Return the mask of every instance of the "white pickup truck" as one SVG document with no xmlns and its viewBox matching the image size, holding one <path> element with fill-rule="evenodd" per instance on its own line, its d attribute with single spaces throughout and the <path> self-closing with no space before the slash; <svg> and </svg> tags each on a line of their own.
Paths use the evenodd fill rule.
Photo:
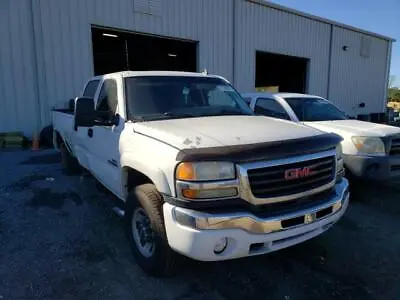
<svg viewBox="0 0 400 300">
<path fill-rule="evenodd" d="M 342 143 L 344 162 L 346 169 L 346 175 L 356 179 L 367 179 L 377 181 L 386 181 L 400 178 L 400 128 L 386 125 L 348 119 L 342 111 L 329 101 L 323 98 L 311 95 L 287 93 L 250 93 L 242 95 L 253 111 L 257 114 L 283 119 L 290 120 L 327 132 L 332 132 L 340 135 L 343 139 Z"/>
<path fill-rule="evenodd" d="M 272 252 L 302 242 L 318 235 L 330 228 L 345 212 L 349 199 L 348 182 L 343 176 L 343 162 L 339 136 L 287 121 L 255 116 L 242 98 L 227 80 L 220 77 L 196 73 L 170 72 L 120 72 L 92 78 L 87 82 L 81 97 L 76 98 L 74 110 L 53 110 L 54 146 L 61 151 L 63 164 L 68 171 L 77 171 L 81 167 L 89 171 L 118 198 L 118 205 L 124 217 L 127 235 L 135 258 L 142 269 L 155 276 L 162 276 L 171 270 L 178 253 L 199 261 L 213 261 L 230 259 Z"/>
</svg>

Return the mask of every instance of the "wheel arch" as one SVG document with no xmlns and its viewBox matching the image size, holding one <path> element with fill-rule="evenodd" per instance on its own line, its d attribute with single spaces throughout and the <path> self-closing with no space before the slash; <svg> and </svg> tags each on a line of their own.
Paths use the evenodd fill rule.
<svg viewBox="0 0 400 300">
<path fill-rule="evenodd" d="M 55 149 L 59 149 L 62 143 L 64 143 L 64 140 L 61 135 L 59 131 L 55 130 L 53 130 L 53 144 Z"/>
<path fill-rule="evenodd" d="M 156 168 L 137 162 L 130 162 L 132 163 L 122 165 L 122 179 L 124 198 L 127 199 L 130 191 L 132 188 L 142 184 L 149 183 L 154 184 L 158 191 L 163 194 L 171 195 L 171 190 L 166 177 L 164 173 L 160 169 Z"/>
</svg>

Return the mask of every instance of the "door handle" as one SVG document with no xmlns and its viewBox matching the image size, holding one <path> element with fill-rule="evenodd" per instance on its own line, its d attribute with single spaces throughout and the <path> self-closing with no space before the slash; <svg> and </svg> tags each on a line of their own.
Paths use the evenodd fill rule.
<svg viewBox="0 0 400 300">
<path fill-rule="evenodd" d="M 87 133 L 90 138 L 94 137 L 93 136 L 93 130 L 94 129 L 90 128 L 88 129 L 88 133 Z"/>
</svg>

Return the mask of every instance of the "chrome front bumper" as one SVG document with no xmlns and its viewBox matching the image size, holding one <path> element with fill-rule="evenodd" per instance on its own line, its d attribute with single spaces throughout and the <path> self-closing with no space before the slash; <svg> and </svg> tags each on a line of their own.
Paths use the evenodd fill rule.
<svg viewBox="0 0 400 300">
<path fill-rule="evenodd" d="M 201 230 L 215 230 L 238 229 L 254 234 L 267 234 L 282 231 L 299 227 L 323 220 L 344 211 L 347 207 L 349 199 L 348 181 L 342 178 L 342 181 L 334 186 L 334 192 L 331 197 L 321 204 L 294 212 L 271 217 L 260 218 L 248 212 L 226 213 L 215 213 L 217 214 L 206 213 L 174 206 L 172 210 L 173 219 L 180 225 L 194 229 Z"/>
</svg>

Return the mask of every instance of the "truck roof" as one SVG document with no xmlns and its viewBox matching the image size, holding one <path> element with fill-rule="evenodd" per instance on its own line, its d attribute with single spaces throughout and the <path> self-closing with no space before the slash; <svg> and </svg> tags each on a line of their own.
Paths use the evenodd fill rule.
<svg viewBox="0 0 400 300">
<path fill-rule="evenodd" d="M 210 75 L 202 73 L 192 72 L 170 71 L 120 71 L 122 72 L 107 73 L 109 74 L 100 75 L 93 78 L 101 78 L 104 76 L 115 75 L 120 76 L 124 78 L 129 77 L 133 77 L 154 76 L 169 76 L 190 77 L 204 77 L 219 78 L 225 80 L 227 80 L 226 79 L 220 76 L 214 75 Z"/>
</svg>

